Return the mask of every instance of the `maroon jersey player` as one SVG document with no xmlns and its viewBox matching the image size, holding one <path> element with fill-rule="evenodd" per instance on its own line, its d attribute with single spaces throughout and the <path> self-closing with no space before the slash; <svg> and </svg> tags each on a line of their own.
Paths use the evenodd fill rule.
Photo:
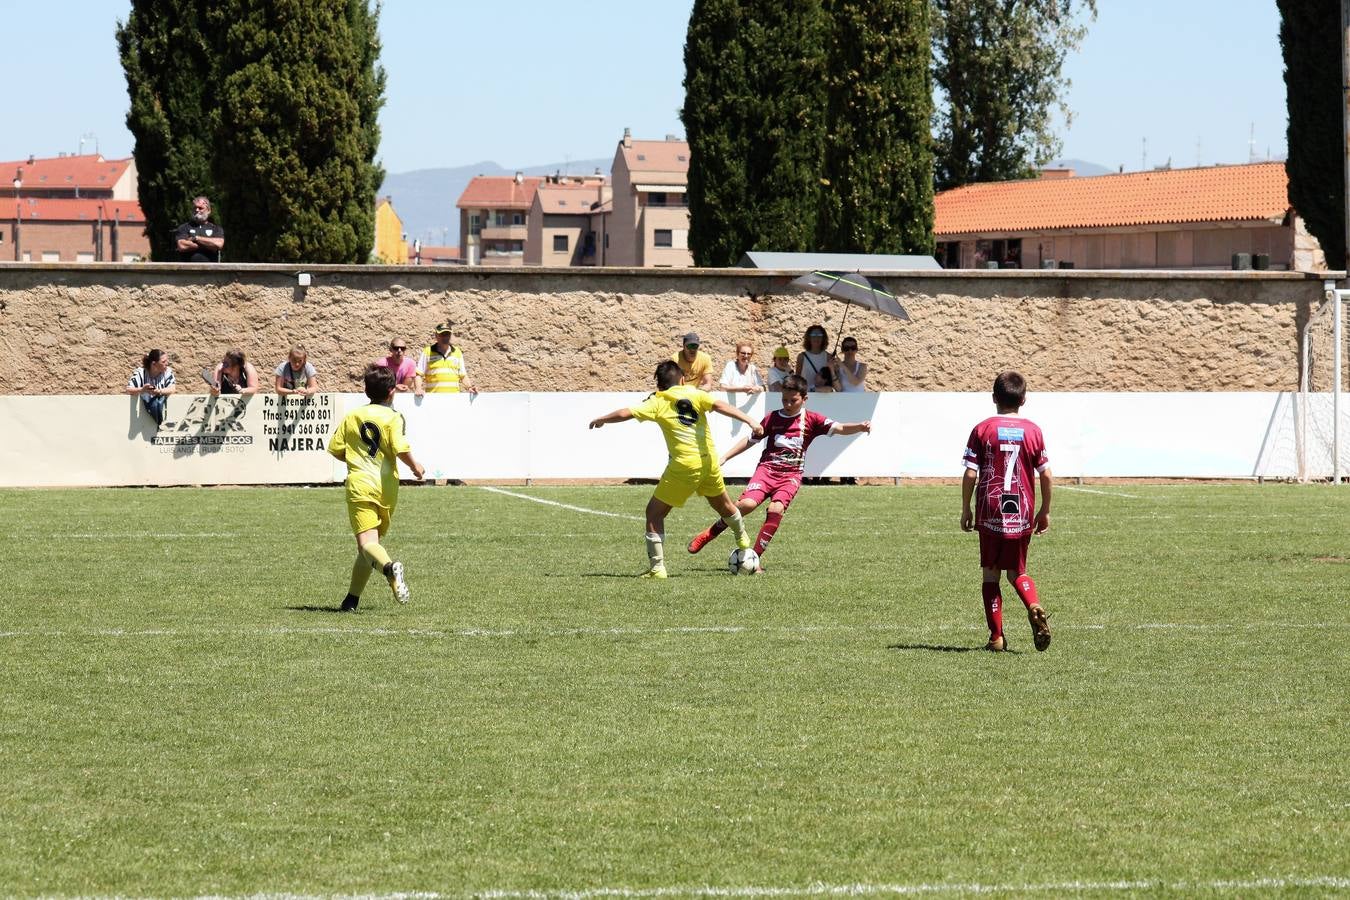
<svg viewBox="0 0 1350 900">
<path fill-rule="evenodd" d="M 996 376 L 992 395 L 998 414 L 979 423 L 971 432 L 964 454 L 961 527 L 964 531 L 979 530 L 983 602 L 990 635 L 987 650 L 1002 651 L 1007 646 L 1003 632 L 999 574 L 1002 570 L 1026 607 L 1036 650 L 1043 651 L 1049 646 L 1051 637 L 1045 612 L 1038 599 L 1037 587 L 1025 569 L 1031 535 L 1048 531 L 1052 481 L 1041 428 L 1018 413 L 1025 400 L 1026 384 L 1023 375 L 1009 370 Z M 1032 473 L 1040 479 L 1041 503 L 1033 518 L 1037 489 Z"/>
<path fill-rule="evenodd" d="M 768 499 L 769 503 L 765 521 L 755 541 L 754 549 L 762 557 L 802 482 L 807 448 L 816 437 L 824 435 L 848 435 L 872 430 L 870 422 L 838 423 L 817 412 L 806 410 L 807 386 L 805 379 L 798 375 L 788 375 L 782 381 L 782 409 L 769 412 L 762 421 L 764 446 L 759 464 L 736 504 L 744 516 Z M 694 537 L 687 548 L 695 554 L 727 527 L 719 520 Z M 746 437 L 729 449 L 721 460 L 721 465 L 748 449 L 755 439 Z"/>
</svg>

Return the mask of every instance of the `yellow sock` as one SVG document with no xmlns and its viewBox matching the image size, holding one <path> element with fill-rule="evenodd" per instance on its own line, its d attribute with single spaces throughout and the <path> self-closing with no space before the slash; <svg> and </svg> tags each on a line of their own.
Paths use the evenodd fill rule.
<svg viewBox="0 0 1350 900">
<path fill-rule="evenodd" d="M 360 597 L 371 573 L 371 562 L 364 554 L 358 553 L 353 566 L 349 588 L 349 594 L 354 597 Z"/>
<path fill-rule="evenodd" d="M 722 522 L 732 529 L 740 549 L 748 549 L 753 545 L 745 525 L 742 514 L 737 507 L 730 516 L 722 517 Z"/>
<path fill-rule="evenodd" d="M 379 570 L 383 571 L 384 567 L 392 561 L 390 556 L 378 541 L 365 545 L 362 549 L 362 553 L 368 558 L 370 565 Z"/>
</svg>

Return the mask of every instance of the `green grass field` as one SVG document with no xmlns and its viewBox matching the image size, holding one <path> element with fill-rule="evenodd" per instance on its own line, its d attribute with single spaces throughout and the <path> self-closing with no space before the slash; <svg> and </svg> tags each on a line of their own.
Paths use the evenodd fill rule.
<svg viewBox="0 0 1350 900">
<path fill-rule="evenodd" d="M 1055 631 L 1050 651 L 1035 654 L 1019 601 L 1005 590 L 1012 654 L 985 654 L 975 538 L 957 530 L 957 487 L 805 487 L 754 579 L 726 575 L 727 536 L 695 558 L 682 544 L 711 518 L 705 505 L 677 511 L 668 526 L 669 581 L 641 582 L 644 487 L 511 488 L 515 493 L 632 518 L 602 516 L 471 487 L 406 487 L 387 546 L 407 563 L 413 603 L 400 608 L 376 576 L 357 615 L 336 614 L 354 553 L 339 489 L 1 491 L 6 588 L 0 615 L 0 894 L 17 897 L 435 893 L 599 897 L 948 893 L 1320 896 L 1350 890 L 1350 489 L 1324 486 L 1093 486 L 1057 492 L 1052 533 L 1032 542 L 1031 564 Z"/>
</svg>

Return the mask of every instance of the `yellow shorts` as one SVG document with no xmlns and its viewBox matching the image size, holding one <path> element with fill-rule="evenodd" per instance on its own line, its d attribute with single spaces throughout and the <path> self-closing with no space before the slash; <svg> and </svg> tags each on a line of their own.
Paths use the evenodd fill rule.
<svg viewBox="0 0 1350 900">
<path fill-rule="evenodd" d="M 699 468 L 671 462 L 665 471 L 653 494 L 656 499 L 672 507 L 682 507 L 689 497 L 694 494 L 705 497 L 716 497 L 726 492 L 726 486 L 720 469 L 715 460 L 707 460 Z"/>
<path fill-rule="evenodd" d="M 375 528 L 379 536 L 384 536 L 389 528 L 392 515 L 392 510 L 370 501 L 355 501 L 348 499 L 347 504 L 350 524 L 355 535 Z"/>
</svg>

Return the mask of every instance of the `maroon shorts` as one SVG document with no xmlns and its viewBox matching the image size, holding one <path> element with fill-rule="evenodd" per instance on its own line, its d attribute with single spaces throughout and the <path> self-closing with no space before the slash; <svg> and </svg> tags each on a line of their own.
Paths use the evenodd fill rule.
<svg viewBox="0 0 1350 900">
<path fill-rule="evenodd" d="M 785 512 L 801 485 L 803 475 L 800 470 L 785 471 L 761 465 L 754 472 L 739 499 L 752 499 L 758 505 L 766 499 L 781 502 Z"/>
<path fill-rule="evenodd" d="M 983 568 L 1004 571 L 1011 571 L 1018 575 L 1025 574 L 1028 551 L 1031 538 L 1031 531 L 1020 535 L 1007 535 L 979 529 L 980 563 Z"/>
</svg>

